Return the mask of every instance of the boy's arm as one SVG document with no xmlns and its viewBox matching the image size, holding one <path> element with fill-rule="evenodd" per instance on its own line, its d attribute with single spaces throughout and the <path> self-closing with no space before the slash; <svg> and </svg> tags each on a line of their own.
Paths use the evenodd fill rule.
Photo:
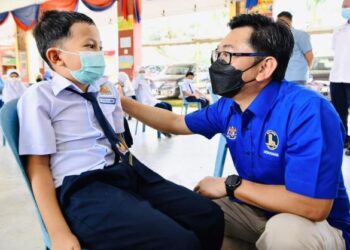
<svg viewBox="0 0 350 250">
<path fill-rule="evenodd" d="M 176 134 L 192 134 L 192 133 L 187 126 L 185 122 L 184 116 L 175 114 L 175 113 L 162 109 L 150 106 L 144 105 L 130 99 L 121 96 L 121 100 L 122 106 L 124 111 L 142 122 L 160 131 Z"/>
<path fill-rule="evenodd" d="M 81 249 L 78 239 L 73 235 L 63 216 L 59 206 L 53 181 L 49 165 L 49 155 L 38 156 L 30 155 L 27 158 L 27 172 L 33 191 L 37 203 L 52 242 L 52 249 L 69 249 L 76 250 Z"/>
</svg>

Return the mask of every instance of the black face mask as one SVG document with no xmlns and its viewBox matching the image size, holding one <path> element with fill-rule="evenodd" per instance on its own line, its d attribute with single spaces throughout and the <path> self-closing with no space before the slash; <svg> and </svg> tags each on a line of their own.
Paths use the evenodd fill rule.
<svg viewBox="0 0 350 250">
<path fill-rule="evenodd" d="M 244 82 L 242 78 L 243 73 L 248 70 L 255 66 L 263 60 L 257 61 L 251 66 L 243 71 L 237 69 L 231 65 L 227 65 L 223 60 L 218 59 L 210 66 L 209 71 L 213 93 L 221 96 L 231 98 L 238 94 L 244 84 L 254 81 L 255 79 L 250 81 Z"/>
</svg>

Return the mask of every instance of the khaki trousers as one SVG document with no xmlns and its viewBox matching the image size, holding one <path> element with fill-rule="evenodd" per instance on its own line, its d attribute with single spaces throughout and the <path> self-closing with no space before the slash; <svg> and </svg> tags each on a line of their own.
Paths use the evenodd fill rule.
<svg viewBox="0 0 350 250">
<path fill-rule="evenodd" d="M 345 250 L 345 242 L 342 236 L 342 231 L 330 226 L 326 220 L 321 222 L 313 222 L 300 216 L 286 213 L 277 214 L 269 219 L 265 217 L 264 212 L 257 208 L 231 201 L 227 198 L 223 198 L 214 201 L 221 207 L 224 212 L 225 218 L 225 236 L 222 250 L 282 250 Z"/>
</svg>

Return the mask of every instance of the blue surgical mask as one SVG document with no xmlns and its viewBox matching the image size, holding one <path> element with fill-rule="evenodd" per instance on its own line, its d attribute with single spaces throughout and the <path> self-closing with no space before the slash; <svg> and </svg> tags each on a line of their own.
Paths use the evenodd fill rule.
<svg viewBox="0 0 350 250">
<path fill-rule="evenodd" d="M 104 55 L 102 51 L 93 52 L 89 51 L 82 51 L 78 53 L 61 50 L 62 52 L 80 56 L 81 66 L 82 67 L 78 70 L 70 70 L 71 75 L 78 81 L 83 84 L 89 85 L 93 84 L 104 75 L 105 68 L 105 64 Z"/>
<path fill-rule="evenodd" d="M 342 8 L 342 15 L 345 19 L 349 20 L 350 18 L 350 7 L 346 8 Z"/>
</svg>

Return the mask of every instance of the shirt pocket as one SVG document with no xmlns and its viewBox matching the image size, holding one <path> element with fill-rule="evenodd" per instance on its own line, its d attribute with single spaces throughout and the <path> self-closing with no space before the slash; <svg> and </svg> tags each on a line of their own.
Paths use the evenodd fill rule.
<svg viewBox="0 0 350 250">
<path fill-rule="evenodd" d="M 110 97 L 102 97 L 104 98 L 99 97 L 99 104 L 103 113 L 110 124 L 114 129 L 115 125 L 114 127 L 113 117 L 113 112 L 115 111 L 116 107 L 116 98 Z M 114 101 L 112 100 L 113 98 L 114 100 Z"/>
</svg>

